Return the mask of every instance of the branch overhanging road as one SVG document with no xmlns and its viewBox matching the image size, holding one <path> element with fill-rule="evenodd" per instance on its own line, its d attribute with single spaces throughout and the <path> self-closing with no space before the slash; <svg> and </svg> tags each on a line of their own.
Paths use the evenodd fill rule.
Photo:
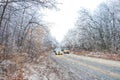
<svg viewBox="0 0 120 80">
<path fill-rule="evenodd" d="M 64 55 L 51 55 L 52 59 L 53 59 L 61 66 L 65 68 L 69 71 L 76 75 L 78 77 L 79 77 L 80 80 L 120 80 L 120 62 L 118 61 L 106 60 L 104 59 L 94 58 L 83 56 L 79 56 L 72 54 L 68 54 Z"/>
</svg>

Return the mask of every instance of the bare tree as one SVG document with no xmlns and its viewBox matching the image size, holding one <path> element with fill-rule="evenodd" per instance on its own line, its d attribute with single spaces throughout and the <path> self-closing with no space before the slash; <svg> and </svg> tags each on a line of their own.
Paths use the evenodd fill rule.
<svg viewBox="0 0 120 80">
<path fill-rule="evenodd" d="M 92 13 L 86 9 L 82 9 L 79 11 L 79 15 L 76 25 L 77 26 L 74 31 L 68 33 L 69 39 L 70 43 L 74 43 L 71 46 L 77 45 L 79 48 L 79 49 L 92 50 L 104 50 L 111 51 L 117 53 L 119 53 L 120 49 L 120 25 L 119 27 L 120 23 L 119 23 L 120 18 L 119 13 L 120 15 L 120 1 L 118 0 L 108 0 L 108 2 L 104 3 L 106 2 L 101 3 L 96 10 Z M 75 33 L 77 33 L 74 35 L 70 35 L 74 33 Z M 67 39 L 65 38 L 66 40 L 64 41 L 67 41 Z M 69 43 L 65 44 L 68 45 Z M 78 36 L 75 36 L 76 35 Z"/>
<path fill-rule="evenodd" d="M 40 26 L 40 28 L 42 28 L 45 33 L 48 27 L 47 26 L 45 30 L 45 24 L 47 24 L 42 21 L 42 14 L 40 10 L 40 9 L 49 8 L 49 9 L 56 8 L 56 1 L 54 0 L 1 0 L 0 3 L 0 45 L 1 45 L 5 46 L 4 51 L 5 57 L 8 57 L 5 55 L 8 55 L 10 53 L 21 52 L 19 53 L 24 52 L 29 49 L 30 50 L 31 49 L 34 53 L 34 51 L 38 51 L 39 53 L 39 46 L 36 46 L 37 44 L 33 38 L 30 38 L 30 41 L 29 39 L 27 43 L 27 39 L 29 31 L 33 31 L 31 33 L 31 37 L 38 35 L 38 34 L 33 34 L 37 27 L 38 31 Z M 39 34 L 41 36 L 44 37 L 42 33 L 39 31 L 42 34 Z M 27 47 L 25 46 L 30 44 L 31 47 L 27 46 Z M 41 43 L 42 41 L 42 40 L 38 42 Z M 25 45 L 25 41 L 26 43 L 26 44 Z M 36 36 L 35 38 L 37 38 Z M 29 52 L 31 51 L 27 51 Z M 49 33 L 49 30 L 48 31 Z"/>
</svg>

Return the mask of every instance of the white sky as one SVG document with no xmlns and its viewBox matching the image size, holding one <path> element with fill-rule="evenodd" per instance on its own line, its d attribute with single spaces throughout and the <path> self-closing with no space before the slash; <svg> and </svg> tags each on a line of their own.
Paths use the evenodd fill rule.
<svg viewBox="0 0 120 80">
<path fill-rule="evenodd" d="M 56 0 L 61 3 L 63 3 L 57 7 L 61 8 L 60 9 L 60 11 L 50 10 L 46 10 L 45 12 L 46 16 L 44 17 L 45 21 L 49 22 L 50 24 L 51 22 L 51 28 L 50 28 L 52 36 L 56 38 L 58 41 L 58 42 L 62 41 L 62 38 L 63 40 L 65 34 L 66 34 L 69 29 L 73 28 L 76 21 L 77 20 L 78 12 L 80 9 L 80 7 L 89 8 L 87 9 L 94 10 L 100 3 L 101 2 L 104 0 Z"/>
</svg>

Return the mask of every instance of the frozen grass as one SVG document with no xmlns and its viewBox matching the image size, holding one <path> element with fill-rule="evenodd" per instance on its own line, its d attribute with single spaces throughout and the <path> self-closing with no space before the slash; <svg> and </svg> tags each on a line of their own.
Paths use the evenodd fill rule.
<svg viewBox="0 0 120 80">
<path fill-rule="evenodd" d="M 96 51 L 72 51 L 73 54 L 82 55 L 92 57 L 101 58 L 105 59 L 112 60 L 120 61 L 120 54 L 111 53 L 106 51 L 102 52 Z"/>
<path fill-rule="evenodd" d="M 17 55 L 19 54 L 12 56 L 13 57 L 6 59 L 8 60 L 3 60 L 0 64 L 0 80 L 74 80 L 73 75 L 72 77 L 72 73 L 69 72 L 62 68 L 53 61 L 51 59 L 48 55 L 48 53 L 49 53 L 51 52 L 47 52 L 43 53 L 45 55 L 39 55 L 39 57 L 37 58 L 35 58 L 31 61 L 25 61 L 30 59 L 27 58 L 29 58 L 25 53 L 23 54 Z"/>
</svg>

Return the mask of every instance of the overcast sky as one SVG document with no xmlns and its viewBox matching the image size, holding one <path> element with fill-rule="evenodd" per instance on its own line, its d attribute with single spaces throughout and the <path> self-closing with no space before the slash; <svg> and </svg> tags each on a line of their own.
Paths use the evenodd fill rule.
<svg viewBox="0 0 120 80">
<path fill-rule="evenodd" d="M 63 4 L 57 6 L 61 9 L 59 11 L 51 10 L 53 11 L 49 10 L 45 10 L 46 17 L 45 15 L 44 17 L 45 21 L 49 22 L 51 25 L 50 29 L 51 31 L 52 36 L 56 38 L 58 41 L 58 42 L 62 41 L 62 38 L 63 40 L 65 34 L 66 34 L 69 29 L 73 28 L 76 21 L 77 20 L 78 12 L 79 11 L 81 7 L 87 8 L 91 10 L 93 10 L 104 0 L 56 0 L 61 3 Z"/>
</svg>

